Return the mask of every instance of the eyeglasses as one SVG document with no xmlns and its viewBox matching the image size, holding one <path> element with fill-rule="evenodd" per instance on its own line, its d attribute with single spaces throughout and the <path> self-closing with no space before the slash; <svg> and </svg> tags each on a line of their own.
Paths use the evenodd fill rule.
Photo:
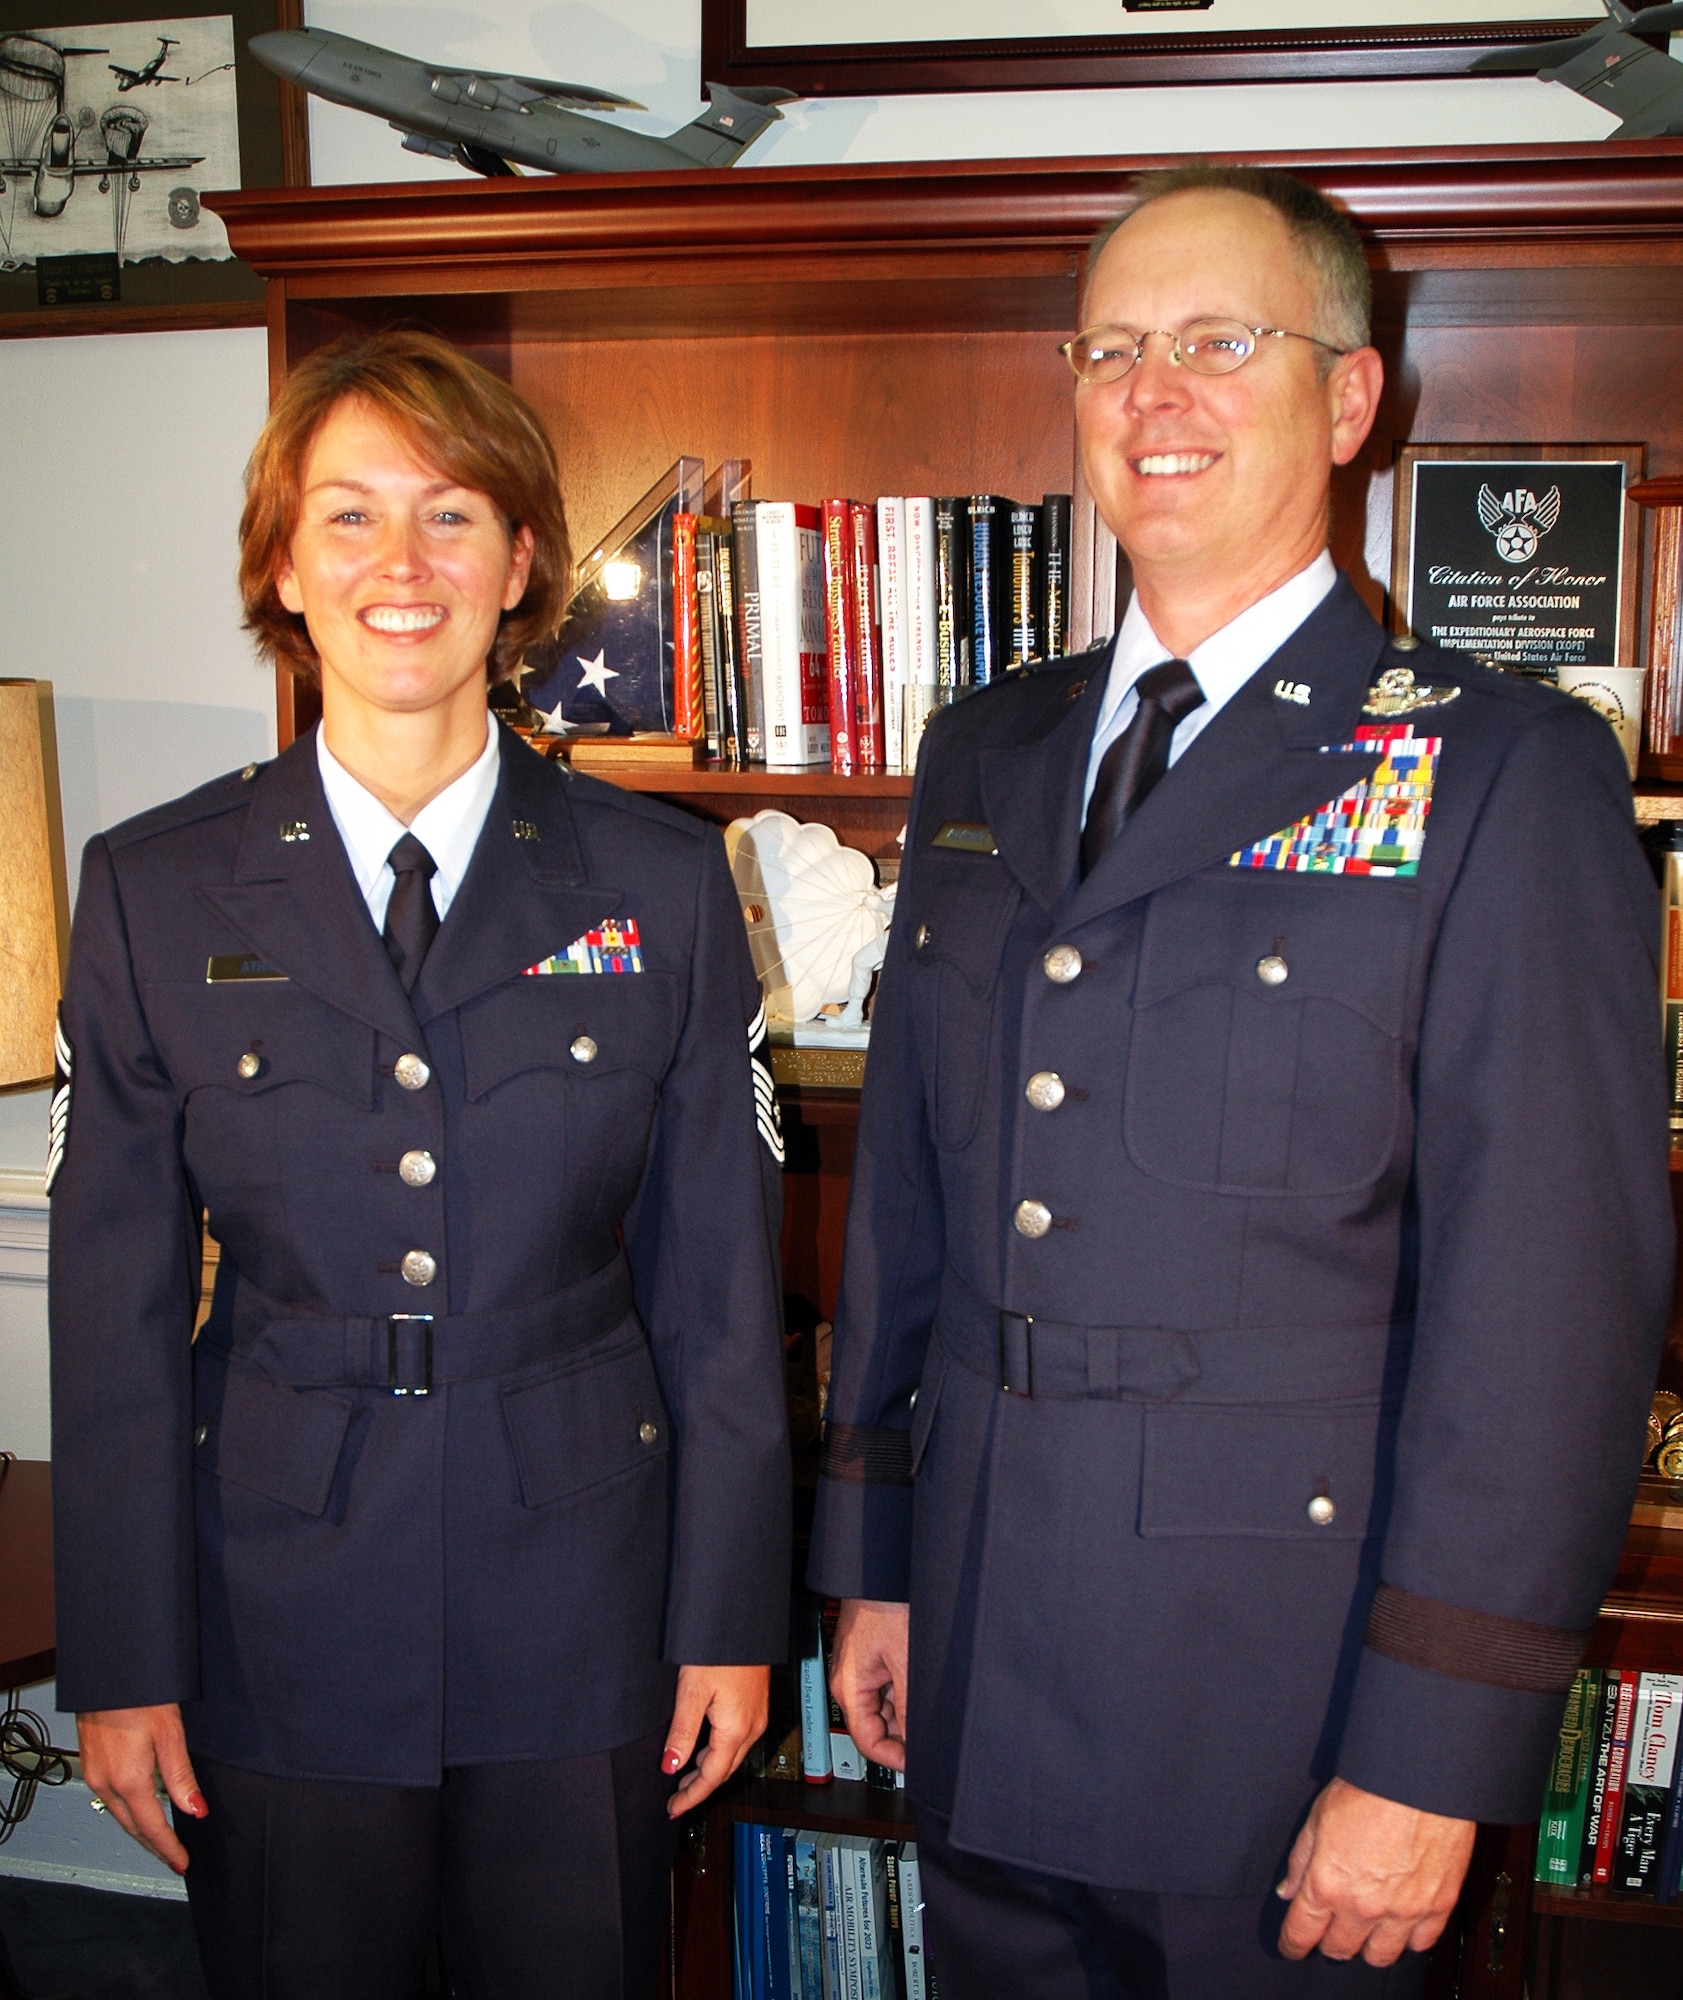
<svg viewBox="0 0 1683 2000">
<path fill-rule="evenodd" d="M 1084 331 L 1059 347 L 1077 377 L 1085 383 L 1104 383 L 1122 379 L 1144 359 L 1144 342 L 1156 332 L 1171 342 L 1170 361 L 1200 374 L 1214 376 L 1232 373 L 1249 361 L 1261 339 L 1304 339 L 1337 356 L 1352 352 L 1311 336 L 1273 327 L 1250 327 L 1233 320 L 1204 318 L 1189 323 L 1177 333 L 1152 328 L 1138 334 L 1126 328 L 1102 327 Z"/>
</svg>

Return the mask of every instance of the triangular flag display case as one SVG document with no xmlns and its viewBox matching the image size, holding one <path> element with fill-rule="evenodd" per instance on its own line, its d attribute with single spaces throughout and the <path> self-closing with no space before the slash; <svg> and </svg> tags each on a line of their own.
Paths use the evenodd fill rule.
<svg viewBox="0 0 1683 2000">
<path fill-rule="evenodd" d="M 755 494 L 809 500 L 842 493 L 1074 493 L 1070 621 L 1074 648 L 1111 629 L 1117 600 L 1116 553 L 1084 492 L 1075 458 L 1069 374 L 1055 348 L 1074 329 L 1089 240 L 1126 200 L 1132 175 L 1166 160 L 1124 158 L 896 164 L 261 191 L 215 197 L 237 253 L 266 278 L 272 380 L 339 333 L 402 319 L 432 324 L 515 384 L 551 425 L 571 517 L 585 535 L 615 520 L 680 454 L 752 459 Z M 1333 551 L 1378 612 L 1389 567 L 1387 482 L 1400 443 L 1644 443 L 1649 478 L 1683 476 L 1683 140 L 1275 155 L 1346 206 L 1368 242 L 1388 389 L 1371 444 L 1335 485 Z M 1532 1994 L 1590 1992 L 1595 1936 L 1683 1922 L 1676 1908 L 1531 1890 L 1534 1829 L 1485 1829 L 1458 1917 L 1432 1963 L 1437 1992 L 1501 2000 Z M 688 1838 L 675 1882 L 671 1975 L 683 2000 L 712 2000 L 730 1991 L 732 1820 L 906 1837 L 913 1829 L 901 1794 L 740 1779 Z M 628 766 L 619 778 L 722 823 L 769 808 L 831 823 L 845 843 L 892 858 L 911 779 Z M 833 1312 L 857 1105 L 846 1090 L 790 1090 L 785 1289 L 817 1317 Z M 1594 1634 L 1589 1664 L 1683 1669 L 1683 1532 L 1647 1508 Z M 1683 741 L 1650 741 L 1638 794 L 1645 817 L 1683 816 Z M 281 741 L 311 720 L 303 694 L 281 681 Z M 1669 1349 L 1662 1382 L 1683 1389 L 1683 1349 Z"/>
</svg>

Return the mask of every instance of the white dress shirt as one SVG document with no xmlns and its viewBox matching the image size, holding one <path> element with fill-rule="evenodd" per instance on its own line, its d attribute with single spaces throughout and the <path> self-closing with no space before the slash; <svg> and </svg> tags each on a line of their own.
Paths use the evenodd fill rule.
<svg viewBox="0 0 1683 2000">
<path fill-rule="evenodd" d="M 1248 608 L 1194 649 L 1187 660 L 1205 700 L 1178 724 L 1171 739 L 1168 763 L 1173 766 L 1237 691 L 1307 619 L 1334 587 L 1338 571 L 1325 549 L 1309 566 Z M 1174 657 L 1152 629 L 1134 594 L 1113 646 L 1108 682 L 1092 740 L 1083 797 L 1083 820 L 1093 791 L 1100 761 L 1105 751 L 1133 720 L 1140 704 L 1134 687 L 1143 672 Z"/>
<path fill-rule="evenodd" d="M 377 932 L 382 931 L 395 877 L 387 859 L 394 844 L 409 832 L 426 846 L 437 867 L 429 885 L 439 918 L 443 920 L 464 877 L 496 789 L 500 754 L 499 733 L 487 717 L 487 745 L 474 764 L 422 808 L 407 827 L 333 756 L 322 729 L 316 733 L 318 764 L 327 802 Z"/>
</svg>

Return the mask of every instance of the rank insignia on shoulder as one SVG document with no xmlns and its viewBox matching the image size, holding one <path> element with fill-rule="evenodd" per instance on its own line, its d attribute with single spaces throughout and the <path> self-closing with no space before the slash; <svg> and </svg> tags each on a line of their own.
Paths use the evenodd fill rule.
<svg viewBox="0 0 1683 2000">
<path fill-rule="evenodd" d="M 942 824 L 931 842 L 932 847 L 993 857 L 998 851 L 990 829 L 986 824 L 949 821 Z"/>
<path fill-rule="evenodd" d="M 1330 751 L 1380 753 L 1380 762 L 1371 775 L 1291 826 L 1230 856 L 1231 867 L 1304 873 L 1412 877 L 1418 873 L 1442 738 L 1414 736 L 1407 725 L 1374 725 L 1357 728 L 1355 742 L 1329 747 Z"/>
<path fill-rule="evenodd" d="M 1381 673 L 1377 681 L 1368 691 L 1368 697 L 1362 708 L 1364 714 L 1387 718 L 1405 715 L 1420 709 L 1446 705 L 1457 699 L 1462 691 L 1459 687 L 1417 685 L 1412 670 L 1407 668 L 1390 668 Z"/>
<path fill-rule="evenodd" d="M 1273 693 L 1276 698 L 1300 706 L 1308 707 L 1311 703 L 1312 691 L 1309 686 L 1280 679 L 1274 684 Z"/>
<path fill-rule="evenodd" d="M 524 976 L 538 976 L 642 973 L 644 969 L 638 923 L 633 919 L 620 919 L 607 921 L 600 928 L 589 930 L 565 949 L 528 967 Z"/>
<path fill-rule="evenodd" d="M 43 1190 L 49 1195 L 63 1163 L 68 1130 L 73 1062 L 72 1051 L 64 1031 L 61 1008 L 55 1023 L 54 1046 L 54 1085 L 49 1107 L 49 1132 L 48 1153 Z"/>
<path fill-rule="evenodd" d="M 206 983 L 224 983 L 257 981 L 288 982 L 289 976 L 253 954 L 223 954 L 210 956 L 207 962 Z"/>
</svg>

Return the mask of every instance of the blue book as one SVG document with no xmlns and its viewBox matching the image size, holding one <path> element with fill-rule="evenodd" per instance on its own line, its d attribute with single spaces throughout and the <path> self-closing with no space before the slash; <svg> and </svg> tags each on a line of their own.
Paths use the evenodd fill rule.
<svg viewBox="0 0 1683 2000">
<path fill-rule="evenodd" d="M 810 1783 L 829 1783 L 833 1777 L 828 1696 L 820 1600 L 808 1594 L 802 1603 L 802 1651 L 799 1670 L 803 1778 Z"/>
<path fill-rule="evenodd" d="M 751 1895 L 753 1857 L 750 1826 L 744 1822 L 733 1822 L 733 1899 L 734 1913 L 733 2000 L 755 2000 L 749 1968 L 749 1947 L 752 1934 Z"/>
<path fill-rule="evenodd" d="M 787 1921 L 785 1911 L 785 1886 L 781 1830 L 772 1826 L 756 1826 L 756 1891 L 759 1905 L 761 1949 L 764 1963 L 764 1994 L 767 2000 L 791 2000 Z"/>
<path fill-rule="evenodd" d="M 793 1828 L 782 1828 L 780 1856 L 782 1866 L 784 1945 L 789 2000 L 806 2000 L 801 1963 L 795 1856 L 797 1834 Z"/>
<path fill-rule="evenodd" d="M 823 1968 L 824 1946 L 816 1835 L 805 1830 L 796 1832 L 794 1854 L 795 1894 L 802 2000 L 824 2000 Z"/>
</svg>

